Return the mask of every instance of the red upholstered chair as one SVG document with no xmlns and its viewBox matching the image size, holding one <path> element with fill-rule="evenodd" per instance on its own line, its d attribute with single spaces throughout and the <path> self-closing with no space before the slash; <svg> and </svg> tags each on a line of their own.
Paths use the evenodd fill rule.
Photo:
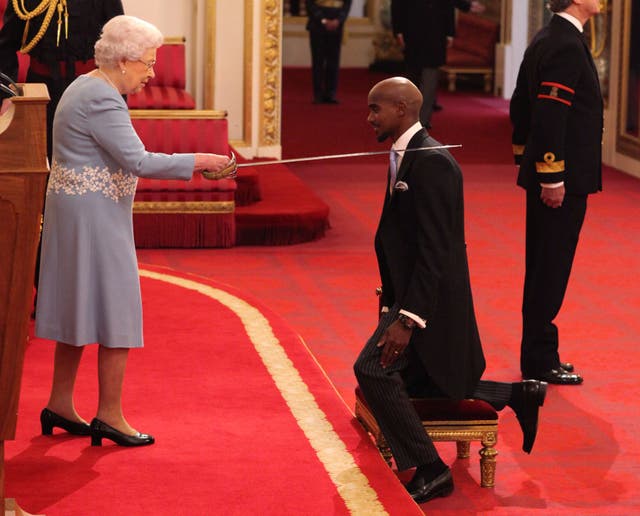
<svg viewBox="0 0 640 516">
<path fill-rule="evenodd" d="M 481 487 L 494 487 L 497 450 L 495 448 L 498 432 L 498 414 L 492 406 L 482 400 L 469 400 L 455 401 L 444 399 L 414 399 L 413 403 L 427 433 L 433 441 L 455 441 L 457 448 L 457 458 L 462 459 L 470 457 L 470 441 L 480 441 L 480 467 Z M 373 438 L 384 459 L 391 465 L 392 453 L 358 386 L 355 392 L 356 396 L 355 413 L 357 419 Z"/>
<path fill-rule="evenodd" d="M 185 38 L 166 38 L 164 44 L 157 51 L 156 65 L 154 67 L 155 76 L 139 93 L 128 95 L 127 100 L 130 109 L 195 109 L 195 102 L 191 94 L 186 91 L 186 71 Z"/>
<path fill-rule="evenodd" d="M 134 203 L 133 216 L 135 238 L 137 247 L 230 247 L 235 245 L 235 201 L 236 181 L 232 179 L 209 180 L 196 173 L 191 181 L 139 179 Z M 212 110 L 167 111 L 161 110 L 131 110 L 133 125 L 148 151 L 168 153 L 193 152 L 208 152 L 228 155 L 229 151 L 226 113 Z"/>
<path fill-rule="evenodd" d="M 456 34 L 451 47 L 447 49 L 447 57 L 446 64 L 441 69 L 447 74 L 449 91 L 455 91 L 457 77 L 461 74 L 481 74 L 484 79 L 484 91 L 490 93 L 494 74 L 495 46 L 498 41 L 499 31 L 499 25 L 491 20 L 474 14 L 458 13 L 456 25 Z"/>
</svg>

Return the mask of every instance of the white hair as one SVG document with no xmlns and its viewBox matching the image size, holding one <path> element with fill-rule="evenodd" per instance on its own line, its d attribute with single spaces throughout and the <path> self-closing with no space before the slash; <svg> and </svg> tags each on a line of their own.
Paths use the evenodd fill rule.
<svg viewBox="0 0 640 516">
<path fill-rule="evenodd" d="M 95 60 L 97 65 L 115 66 L 122 58 L 131 61 L 139 60 L 147 50 L 160 47 L 163 43 L 164 37 L 157 27 L 150 23 L 134 16 L 120 15 L 111 19 L 104 25 L 100 39 L 95 43 Z"/>
</svg>

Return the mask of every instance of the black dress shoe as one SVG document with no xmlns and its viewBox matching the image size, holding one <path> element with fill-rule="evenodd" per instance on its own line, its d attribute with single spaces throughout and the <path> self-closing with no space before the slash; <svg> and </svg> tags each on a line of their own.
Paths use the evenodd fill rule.
<svg viewBox="0 0 640 516">
<path fill-rule="evenodd" d="M 322 100 L 324 100 L 324 103 L 331 104 L 339 104 L 339 100 L 334 97 L 326 97 Z"/>
<path fill-rule="evenodd" d="M 509 405 L 514 411 L 523 432 L 523 444 L 522 448 L 526 453 L 530 453 L 533 447 L 537 433 L 539 407 L 543 406 L 546 394 L 547 384 L 544 382 L 536 380 L 524 380 L 524 381 L 514 385 L 511 399 Z"/>
<path fill-rule="evenodd" d="M 561 367 L 536 375 L 529 375 L 527 378 L 540 380 L 551 384 L 562 385 L 578 385 L 583 383 L 583 380 L 582 376 L 576 373 L 571 373 Z"/>
<path fill-rule="evenodd" d="M 54 427 L 59 427 L 71 434 L 75 435 L 86 436 L 90 435 L 90 427 L 87 423 L 81 422 L 75 422 L 67 419 L 53 412 L 46 408 L 41 411 L 40 418 L 42 435 L 52 435 Z"/>
<path fill-rule="evenodd" d="M 406 486 L 408 492 L 416 503 L 423 503 L 437 497 L 445 497 L 450 495 L 454 491 L 454 486 L 450 468 L 447 467 L 445 471 L 432 480 L 428 481 L 421 475 L 417 473 L 413 478 Z"/>
<path fill-rule="evenodd" d="M 121 432 L 98 419 L 94 418 L 91 423 L 90 427 L 91 435 L 91 442 L 92 446 L 102 446 L 102 438 L 106 438 L 121 446 L 143 446 L 153 444 L 155 441 L 153 436 L 146 434 L 142 434 L 138 432 L 134 435 L 129 435 Z"/>
<path fill-rule="evenodd" d="M 432 106 L 432 111 L 437 112 L 441 111 L 443 108 L 443 106 L 436 102 L 434 102 Z"/>
<path fill-rule="evenodd" d="M 564 369 L 565 371 L 569 373 L 573 373 L 574 371 L 574 366 L 572 363 L 566 362 L 560 362 L 560 368 Z"/>
</svg>

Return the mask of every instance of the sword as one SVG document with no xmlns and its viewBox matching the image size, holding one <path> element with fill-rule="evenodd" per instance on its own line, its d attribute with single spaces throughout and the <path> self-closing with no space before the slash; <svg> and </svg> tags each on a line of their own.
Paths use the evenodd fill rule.
<svg viewBox="0 0 640 516">
<path fill-rule="evenodd" d="M 247 167 L 264 166 L 268 165 L 292 163 L 334 159 L 358 157 L 368 156 L 389 154 L 390 150 L 384 151 L 373 151 L 341 154 L 316 156 L 297 158 L 284 159 L 273 161 L 265 161 L 246 163 L 241 163 L 237 164 L 237 168 Z M 429 146 L 414 148 L 396 149 L 396 152 L 412 152 L 426 150 L 433 150 L 455 148 L 462 147 L 462 144 L 451 144 L 447 145 Z"/>
<path fill-rule="evenodd" d="M 237 163 L 235 154 L 231 151 L 231 158 L 229 164 L 222 170 L 217 172 L 203 171 L 202 173 L 205 178 L 212 180 L 226 178 L 233 179 L 237 174 L 237 168 L 263 166 L 280 164 L 304 162 L 334 159 L 381 155 L 389 154 L 389 150 L 384 151 L 373 151 L 352 153 L 316 156 L 276 160 L 245 163 Z M 462 147 L 462 144 L 449 144 L 447 145 L 428 146 L 415 148 L 395 149 L 398 152 L 413 152 L 425 150 L 434 150 L 456 148 Z"/>
</svg>

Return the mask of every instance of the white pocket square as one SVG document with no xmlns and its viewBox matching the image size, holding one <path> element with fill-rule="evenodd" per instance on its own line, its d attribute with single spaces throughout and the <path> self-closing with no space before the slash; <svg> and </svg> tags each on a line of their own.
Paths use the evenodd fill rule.
<svg viewBox="0 0 640 516">
<path fill-rule="evenodd" d="M 397 181 L 394 186 L 394 190 L 401 191 L 407 191 L 409 188 L 408 184 L 406 182 L 402 181 Z"/>
</svg>

